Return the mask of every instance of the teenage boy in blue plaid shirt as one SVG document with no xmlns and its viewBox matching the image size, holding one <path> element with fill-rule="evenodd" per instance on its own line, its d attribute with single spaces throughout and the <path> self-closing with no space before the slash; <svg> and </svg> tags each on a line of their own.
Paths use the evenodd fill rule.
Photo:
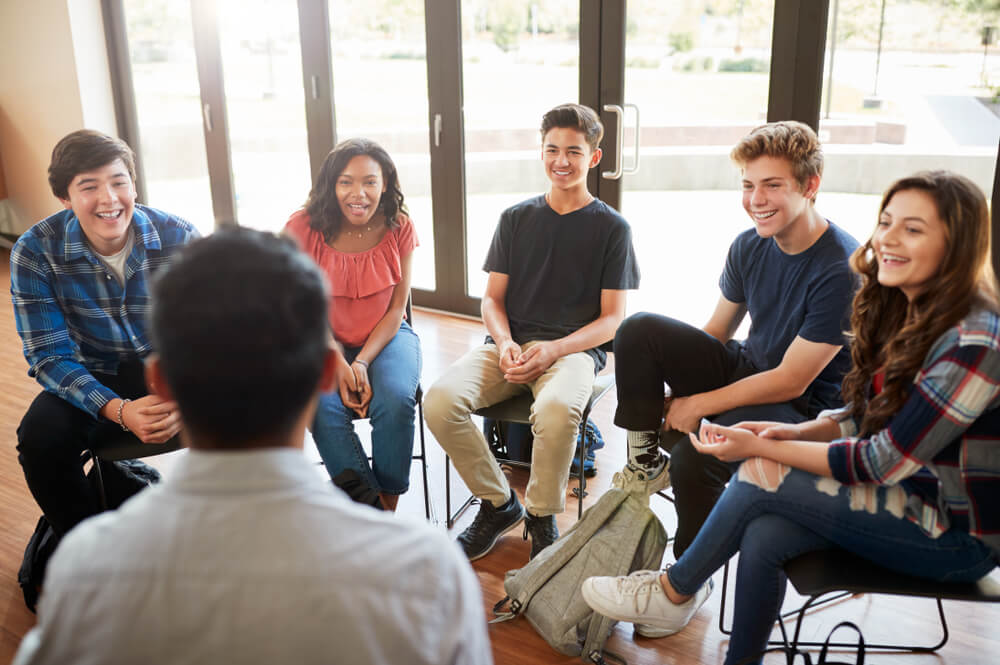
<svg viewBox="0 0 1000 665">
<path fill-rule="evenodd" d="M 100 509 L 84 475 L 79 455 L 95 442 L 128 432 L 144 443 L 163 443 L 178 433 L 181 424 L 176 404 L 149 393 L 143 377 L 143 358 L 151 352 L 146 319 L 149 306 L 148 282 L 151 274 L 167 263 L 178 249 L 198 234 L 192 225 L 176 216 L 135 203 L 134 154 L 125 142 L 88 129 L 67 134 L 54 148 L 49 169 L 49 185 L 65 209 L 35 224 L 19 238 L 11 253 L 11 291 L 16 323 L 31 375 L 45 388 L 31 404 L 18 429 L 18 453 L 29 489 L 57 533 L 61 535 Z"/>
</svg>

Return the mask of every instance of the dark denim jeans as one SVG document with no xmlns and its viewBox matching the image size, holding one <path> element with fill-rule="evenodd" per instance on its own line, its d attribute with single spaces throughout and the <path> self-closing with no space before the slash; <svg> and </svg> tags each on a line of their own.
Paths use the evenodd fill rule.
<svg viewBox="0 0 1000 665">
<path fill-rule="evenodd" d="M 868 485 L 844 486 L 832 480 L 789 468 L 783 479 L 772 478 L 768 490 L 761 487 L 755 473 L 748 473 L 756 461 L 751 460 L 740 467 L 690 547 L 667 572 L 671 584 L 681 593 L 692 594 L 738 550 L 739 560 L 735 592 L 734 624 L 726 661 L 728 665 L 762 652 L 783 600 L 787 580 L 783 572 L 783 563 L 805 552 L 838 546 L 896 571 L 932 580 L 976 581 L 997 565 L 996 555 L 984 543 L 965 532 L 952 529 L 933 539 L 902 514 L 905 497 L 902 488 Z"/>
</svg>

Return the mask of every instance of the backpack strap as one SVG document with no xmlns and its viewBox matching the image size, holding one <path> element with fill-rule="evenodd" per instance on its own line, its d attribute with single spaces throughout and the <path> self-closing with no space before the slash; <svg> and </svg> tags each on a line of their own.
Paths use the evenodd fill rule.
<svg viewBox="0 0 1000 665">
<path fill-rule="evenodd" d="M 646 505 L 638 517 L 641 521 L 641 528 L 632 529 L 629 533 L 629 538 L 621 543 L 620 551 L 627 554 L 627 558 L 623 556 L 619 559 L 616 571 L 609 571 L 610 576 L 626 575 L 630 573 L 634 555 L 638 551 L 640 543 L 649 529 L 650 519 L 658 519 Z M 583 653 L 593 660 L 595 652 L 600 658 L 602 651 L 602 647 L 611 629 L 616 621 L 595 612 L 594 613 L 588 627 L 587 635 L 583 647 Z"/>
<path fill-rule="evenodd" d="M 497 615 L 499 620 L 506 620 L 515 616 L 523 610 L 537 591 L 557 572 L 562 569 L 609 519 L 629 496 L 629 492 L 616 488 L 611 488 L 600 497 L 567 532 L 553 544 L 543 550 L 522 569 L 508 572 L 508 577 L 515 576 L 508 589 L 511 599 L 511 617 Z"/>
</svg>

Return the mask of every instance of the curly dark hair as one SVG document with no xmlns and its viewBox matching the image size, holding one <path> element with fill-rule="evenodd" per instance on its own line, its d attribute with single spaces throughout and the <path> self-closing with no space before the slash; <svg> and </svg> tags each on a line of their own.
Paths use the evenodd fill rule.
<svg viewBox="0 0 1000 665">
<path fill-rule="evenodd" d="M 851 322 L 853 342 L 851 349 L 852 367 L 842 383 L 843 401 L 850 404 L 852 415 L 861 422 L 861 434 L 870 435 L 881 429 L 908 398 L 914 379 L 931 347 L 944 332 L 958 323 L 976 303 L 996 310 L 996 291 L 988 265 L 989 243 L 989 214 L 986 200 L 981 190 L 968 178 L 946 171 L 926 171 L 898 180 L 884 194 L 879 211 L 880 215 L 896 193 L 909 190 L 923 191 L 932 198 L 945 228 L 947 251 L 934 279 L 934 287 L 909 300 L 899 288 L 882 286 L 878 281 L 878 265 L 871 238 L 852 255 L 851 265 L 862 276 L 862 285 L 854 298 Z M 872 377 L 880 370 L 884 371 L 883 391 L 871 397 Z"/>
<path fill-rule="evenodd" d="M 378 143 L 366 138 L 351 138 L 339 143 L 326 157 L 304 207 L 310 218 L 310 227 L 322 233 L 326 242 L 332 242 L 340 232 L 343 221 L 343 217 L 336 195 L 336 181 L 353 157 L 364 155 L 371 157 L 379 164 L 386 189 L 379 200 L 379 210 L 383 213 L 389 230 L 399 227 L 399 213 L 408 214 L 400 187 L 397 169 L 388 153 Z"/>
</svg>

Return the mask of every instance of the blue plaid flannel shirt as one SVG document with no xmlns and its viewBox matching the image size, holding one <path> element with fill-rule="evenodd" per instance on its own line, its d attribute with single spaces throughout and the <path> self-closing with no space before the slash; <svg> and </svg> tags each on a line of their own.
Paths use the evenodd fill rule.
<svg viewBox="0 0 1000 665">
<path fill-rule="evenodd" d="M 871 483 L 902 486 L 909 498 L 904 512 L 932 538 L 951 528 L 962 529 L 986 543 L 1000 556 L 1000 315 L 986 309 L 975 309 L 958 324 L 936 340 L 915 379 L 908 399 L 882 430 L 868 438 L 857 438 L 857 423 L 846 417 L 846 409 L 823 413 L 839 420 L 843 439 L 831 443 L 827 457 L 834 477 L 843 484 Z"/>
<path fill-rule="evenodd" d="M 43 388 L 98 418 L 100 409 L 118 395 L 98 381 L 91 372 L 115 374 L 121 362 L 147 356 L 151 351 L 146 321 L 150 305 L 149 276 L 169 261 L 174 252 L 199 234 L 191 224 L 166 212 L 136 204 L 132 221 L 135 243 L 126 263 L 124 289 L 93 252 L 73 211 L 66 209 L 39 222 L 21 236 L 11 251 L 11 292 L 17 330 L 29 365 L 28 375 L 37 379 Z"/>
</svg>

